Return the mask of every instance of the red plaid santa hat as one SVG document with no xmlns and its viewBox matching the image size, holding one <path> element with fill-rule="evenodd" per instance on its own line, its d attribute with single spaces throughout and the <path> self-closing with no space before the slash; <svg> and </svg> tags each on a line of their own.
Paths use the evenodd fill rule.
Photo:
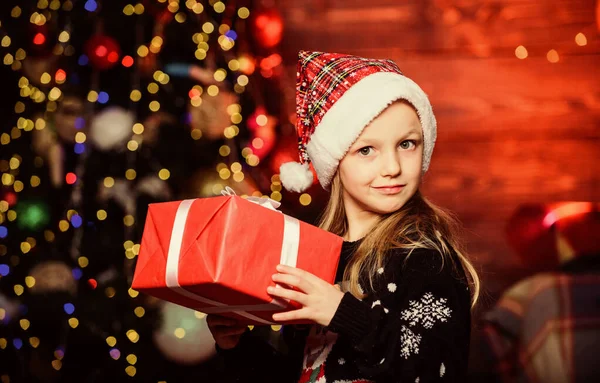
<svg viewBox="0 0 600 383">
<path fill-rule="evenodd" d="M 305 190 L 312 184 L 313 178 L 309 165 L 312 162 L 320 183 L 324 189 L 328 190 L 339 163 L 366 126 L 393 102 L 399 100 L 404 100 L 410 103 L 416 110 L 422 126 L 424 139 L 423 172 L 428 169 L 436 138 L 436 121 L 428 97 L 416 83 L 402 74 L 397 65 L 391 60 L 365 58 L 341 54 L 305 51 L 300 51 L 297 67 L 296 102 L 296 125 L 299 142 L 300 161 L 285 163 L 280 168 L 280 178 L 284 187 L 290 191 L 301 192 Z"/>
</svg>

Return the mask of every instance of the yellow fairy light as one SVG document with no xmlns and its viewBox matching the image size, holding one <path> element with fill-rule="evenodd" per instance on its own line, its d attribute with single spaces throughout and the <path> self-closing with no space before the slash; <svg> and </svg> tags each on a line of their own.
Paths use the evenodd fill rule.
<svg viewBox="0 0 600 383">
<path fill-rule="evenodd" d="M 21 319 L 19 322 L 21 327 L 23 330 L 27 330 L 30 326 L 30 321 L 26 319 Z"/>
<path fill-rule="evenodd" d="M 281 201 L 282 197 L 282 194 L 280 192 L 276 191 L 271 193 L 270 198 L 276 201 Z"/>
<path fill-rule="evenodd" d="M 130 240 L 126 240 L 128 241 L 125 241 L 123 245 L 125 250 L 131 249 L 133 247 L 134 243 L 134 242 Z"/>
<path fill-rule="evenodd" d="M 168 10 L 172 13 L 176 13 L 179 9 L 179 5 L 178 2 L 172 1 L 170 1 L 168 7 L 167 6 Z"/>
<path fill-rule="evenodd" d="M 7 346 L 7 342 L 6 338 L 0 338 L 0 349 L 5 349 Z"/>
<path fill-rule="evenodd" d="M 134 180 L 136 177 L 136 171 L 133 169 L 128 169 L 127 171 L 126 169 L 125 175 L 126 179 L 130 180 Z"/>
<path fill-rule="evenodd" d="M 158 174 L 158 175 L 161 180 L 165 180 L 169 179 L 170 175 L 170 171 L 167 169 L 161 169 Z"/>
<path fill-rule="evenodd" d="M 38 347 L 40 343 L 40 339 L 37 337 L 30 337 L 29 340 L 30 345 L 34 348 L 36 348 Z"/>
<path fill-rule="evenodd" d="M 237 83 L 242 86 L 247 86 L 249 82 L 249 80 L 247 76 L 245 75 L 240 75 L 237 79 Z"/>
<path fill-rule="evenodd" d="M 25 77 L 21 77 L 19 80 L 18 84 L 19 88 L 24 88 L 28 86 L 29 84 L 29 80 Z"/>
<path fill-rule="evenodd" d="M 127 147 L 130 151 L 134 151 L 138 149 L 139 145 L 139 143 L 138 142 L 134 140 L 131 140 L 127 143 Z"/>
<path fill-rule="evenodd" d="M 55 112 L 57 109 L 57 105 L 55 101 L 50 101 L 47 103 L 46 110 L 49 112 Z"/>
<path fill-rule="evenodd" d="M 96 215 L 98 219 L 98 220 L 102 221 L 106 219 L 107 217 L 107 213 L 106 211 L 101 209 L 97 211 Z"/>
<path fill-rule="evenodd" d="M 261 149 L 263 147 L 264 143 L 264 142 L 261 138 L 257 137 L 252 140 L 252 146 L 257 149 Z"/>
<path fill-rule="evenodd" d="M 135 102 L 138 102 L 141 98 L 142 95 L 140 91 L 138 90 L 132 90 L 130 94 L 130 99 Z"/>
<path fill-rule="evenodd" d="M 53 87 L 50 91 L 48 97 L 49 100 L 54 101 L 58 100 L 60 97 L 62 93 L 57 87 Z"/>
<path fill-rule="evenodd" d="M 223 13 L 225 10 L 225 5 L 223 2 L 219 1 L 213 5 L 215 12 L 219 13 Z"/>
<path fill-rule="evenodd" d="M 19 167 L 21 162 L 19 158 L 15 157 L 12 157 L 9 162 L 9 166 L 11 170 L 15 170 Z"/>
<path fill-rule="evenodd" d="M 53 242 L 55 238 L 55 236 L 53 232 L 49 230 L 45 230 L 44 233 L 44 238 L 49 242 Z"/>
<path fill-rule="evenodd" d="M 226 145 L 224 145 L 219 148 L 219 154 L 224 157 L 229 155 L 231 151 L 230 147 Z"/>
<path fill-rule="evenodd" d="M 10 222 L 15 221 L 17 217 L 17 213 L 13 210 L 9 210 L 6 215 L 7 215 L 7 217 Z"/>
<path fill-rule="evenodd" d="M 4 63 L 5 65 L 9 65 L 13 64 L 14 60 L 14 58 L 11 53 L 7 53 L 4 57 Z"/>
<path fill-rule="evenodd" d="M 18 284 L 16 284 L 13 289 L 14 289 L 15 294 L 18 296 L 22 295 L 24 291 L 24 287 L 22 285 Z"/>
<path fill-rule="evenodd" d="M 68 322 L 71 328 L 77 328 L 79 324 L 79 322 L 77 318 L 69 318 Z"/>
<path fill-rule="evenodd" d="M 148 47 L 144 46 L 146 45 L 142 45 L 137 49 L 137 53 L 139 57 L 145 57 L 148 55 L 149 51 Z"/>
<path fill-rule="evenodd" d="M 153 112 L 157 112 L 160 108 L 160 103 L 158 101 L 154 100 L 155 101 L 151 101 L 149 105 L 149 109 Z"/>
<path fill-rule="evenodd" d="M 105 295 L 109 298 L 113 298 L 115 296 L 116 292 L 115 288 L 111 287 L 107 287 L 105 290 Z"/>
<path fill-rule="evenodd" d="M 202 27 L 203 32 L 209 34 L 213 32 L 215 28 L 213 24 L 210 22 L 205 22 Z"/>
<path fill-rule="evenodd" d="M 133 366 L 129 366 L 125 368 L 125 373 L 131 377 L 135 376 L 136 372 L 136 368 Z"/>
<path fill-rule="evenodd" d="M 191 131 L 191 135 L 192 139 L 197 140 L 198 140 L 202 137 L 202 133 L 200 129 L 195 128 Z"/>
<path fill-rule="evenodd" d="M 195 57 L 199 60 L 203 60 L 206 58 L 207 54 L 205 50 L 201 49 L 197 49 L 195 52 Z M 6 65 L 10 65 L 10 62 L 9 64 Z M 11 62 L 12 64 L 12 59 Z"/>
<path fill-rule="evenodd" d="M 182 328 L 177 328 L 174 330 L 174 334 L 177 338 L 181 339 L 185 337 L 185 333 L 186 333 L 184 329 Z"/>
<path fill-rule="evenodd" d="M 225 80 L 227 73 L 224 69 L 219 69 L 215 71 L 213 76 L 215 80 L 220 82 Z"/>
<path fill-rule="evenodd" d="M 238 9 L 238 15 L 241 19 L 245 19 L 249 17 L 250 13 L 249 9 L 245 7 L 240 7 L 242 8 Z"/>
<path fill-rule="evenodd" d="M 31 249 L 32 247 L 29 243 L 25 242 L 22 242 L 20 246 L 20 248 L 23 254 L 24 254 L 28 253 Z"/>
<path fill-rule="evenodd" d="M 38 130 L 43 130 L 46 126 L 46 122 L 44 119 L 40 118 L 37 118 L 35 122 L 35 129 Z"/>
<path fill-rule="evenodd" d="M 137 15 L 139 15 L 143 14 L 145 9 L 143 5 L 144 4 L 139 3 L 135 5 L 134 10 Z"/>
<path fill-rule="evenodd" d="M 253 166 L 253 167 L 258 165 L 260 161 L 258 156 L 252 154 L 248 156 L 247 155 L 246 161 L 248 165 Z"/>
<path fill-rule="evenodd" d="M 1 41 L 0 44 L 3 47 L 9 47 L 11 43 L 11 40 L 9 36 L 4 36 Z"/>
<path fill-rule="evenodd" d="M 26 276 L 25 281 L 27 287 L 32 288 L 35 284 L 36 282 L 34 277 L 30 276 Z"/>
<path fill-rule="evenodd" d="M 135 256 L 139 255 L 140 245 L 141 244 L 136 244 L 131 248 L 133 249 L 131 249 Z"/>
<path fill-rule="evenodd" d="M 240 68 L 240 64 L 238 60 L 234 59 L 233 59 L 228 62 L 228 66 L 231 71 L 238 71 Z"/>
<path fill-rule="evenodd" d="M 242 151 L 241 153 L 243 158 L 246 158 L 253 153 L 251 148 L 247 147 L 245 147 Z"/>
<path fill-rule="evenodd" d="M 136 355 L 132 354 L 128 354 L 126 358 L 127 362 L 131 364 L 131 365 L 135 365 L 137 361 L 137 359 Z"/>
<path fill-rule="evenodd" d="M 46 0 L 39 0 L 37 4 L 37 8 L 40 9 L 44 9 L 48 7 L 48 1 Z"/>
<path fill-rule="evenodd" d="M 144 132 L 144 128 L 143 124 L 139 123 L 135 123 L 132 128 L 133 133 L 137 134 L 141 134 Z"/>
<path fill-rule="evenodd" d="M 135 12 L 134 7 L 133 5 L 129 4 L 124 7 L 123 12 L 125 15 L 130 16 Z"/>
<path fill-rule="evenodd" d="M 134 311 L 135 315 L 140 318 L 144 316 L 145 314 L 145 309 L 143 307 L 139 306 L 134 309 Z"/>
<path fill-rule="evenodd" d="M 148 92 L 152 94 L 156 94 L 157 93 L 159 89 L 158 84 L 151 82 L 147 87 Z"/>
<path fill-rule="evenodd" d="M 239 182 L 243 181 L 244 179 L 244 173 L 240 172 L 236 173 L 233 176 L 234 181 Z"/>
<path fill-rule="evenodd" d="M 115 182 L 114 178 L 112 177 L 105 177 L 103 183 L 105 187 L 110 188 L 114 186 Z"/>
<path fill-rule="evenodd" d="M 52 0 L 50 3 L 49 8 L 56 11 L 56 10 L 60 9 L 60 1 L 58 0 Z"/>
<path fill-rule="evenodd" d="M 98 99 L 98 92 L 92 90 L 88 93 L 87 100 L 90 102 L 96 102 Z"/>
<path fill-rule="evenodd" d="M 231 121 L 233 124 L 237 124 L 241 123 L 243 118 L 241 114 L 239 113 L 235 113 L 231 115 Z"/>
<path fill-rule="evenodd" d="M 234 162 L 231 166 L 231 170 L 235 173 L 237 173 L 241 171 L 242 169 L 242 165 L 238 162 Z"/>
<path fill-rule="evenodd" d="M 7 201 L 3 200 L 1 200 L 0 203 L 0 212 L 5 213 L 7 211 L 8 211 L 9 206 Z"/>
<path fill-rule="evenodd" d="M 231 175 L 231 173 L 229 169 L 221 169 L 219 172 L 219 174 L 220 178 L 226 180 L 227 178 L 228 180 Z"/>
<path fill-rule="evenodd" d="M 217 163 L 216 169 L 218 172 L 223 169 L 227 169 L 229 167 L 224 163 L 219 163 L 218 165 Z"/>
<path fill-rule="evenodd" d="M 19 6 L 15 6 L 11 11 L 11 16 L 14 18 L 18 18 L 21 14 L 21 8 Z"/>
<path fill-rule="evenodd" d="M 77 132 L 75 136 L 75 140 L 76 142 L 81 144 L 85 142 L 87 138 L 85 134 L 86 133 L 81 132 Z"/>
<path fill-rule="evenodd" d="M 139 292 L 138 291 L 131 288 L 129 288 L 128 293 L 130 297 L 135 298 L 139 295 Z"/>
<path fill-rule="evenodd" d="M 586 36 L 582 33 L 578 33 L 575 38 L 576 45 L 583 46 L 587 45 L 587 40 Z"/>
<path fill-rule="evenodd" d="M 77 259 L 79 266 L 83 268 L 87 267 L 89 265 L 89 261 L 87 257 L 81 256 Z"/>
<path fill-rule="evenodd" d="M 309 194 L 305 193 L 303 193 L 299 198 L 300 203 L 304 206 L 306 206 L 310 204 L 312 200 L 311 196 Z"/>
<path fill-rule="evenodd" d="M 522 45 L 518 47 L 517 47 L 515 51 L 515 53 L 516 57 L 520 59 L 524 59 L 527 58 L 528 54 L 528 53 L 527 49 L 523 46 Z"/>
<path fill-rule="evenodd" d="M 42 84 L 47 84 L 51 81 L 51 77 L 49 73 L 48 72 L 44 72 L 41 76 L 40 80 Z"/>
<path fill-rule="evenodd" d="M 126 335 L 131 342 L 133 343 L 137 343 L 139 340 L 139 335 L 135 330 L 131 329 L 127 331 Z"/>
<path fill-rule="evenodd" d="M 271 191 L 275 191 L 280 192 L 282 189 L 282 185 L 278 183 L 272 183 L 270 187 Z"/>
<path fill-rule="evenodd" d="M 179 23 L 183 23 L 185 22 L 187 17 L 185 13 L 181 12 L 178 12 L 175 16 L 175 20 Z"/>
<path fill-rule="evenodd" d="M 59 36 L 58 39 L 61 43 L 65 43 L 69 41 L 70 37 L 70 34 L 66 31 L 62 31 Z"/>
<path fill-rule="evenodd" d="M 69 223 L 65 220 L 61 220 L 59 223 L 59 230 L 62 232 L 64 232 L 68 230 L 69 228 Z"/>
<path fill-rule="evenodd" d="M 52 367 L 56 370 L 58 371 L 59 370 L 62 368 L 62 362 L 59 360 L 53 360 L 51 363 Z"/>
<path fill-rule="evenodd" d="M 20 192 L 24 189 L 24 185 L 23 182 L 19 181 L 16 181 L 13 186 L 13 188 L 15 191 L 16 192 Z"/>
<path fill-rule="evenodd" d="M 123 220 L 124 224 L 129 227 L 133 225 L 135 221 L 134 217 L 131 215 L 126 215 Z"/>
<path fill-rule="evenodd" d="M 6 311 L 4 308 L 0 308 L 0 320 L 4 320 L 5 319 Z"/>
<path fill-rule="evenodd" d="M 203 12 L 204 10 L 204 8 L 202 4 L 201 3 L 197 3 L 192 7 L 192 11 L 196 14 L 199 14 Z"/>
<path fill-rule="evenodd" d="M 117 341 L 115 337 L 111 336 L 110 336 L 106 338 L 106 342 L 110 347 L 114 347 L 116 345 Z"/>
</svg>

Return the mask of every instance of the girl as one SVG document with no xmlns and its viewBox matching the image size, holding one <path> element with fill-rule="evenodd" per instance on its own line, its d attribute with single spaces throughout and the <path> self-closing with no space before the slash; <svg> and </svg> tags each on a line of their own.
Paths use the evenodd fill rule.
<svg viewBox="0 0 600 383">
<path fill-rule="evenodd" d="M 279 265 L 272 281 L 295 288 L 269 288 L 270 295 L 300 302 L 302 309 L 272 315 L 279 322 L 302 319 L 316 322 L 307 332 L 299 329 L 284 331 L 284 339 L 290 343 L 288 358 L 268 359 L 250 339 L 247 331 L 224 318 L 209 316 L 208 320 L 220 353 L 228 363 L 244 363 L 256 373 L 263 366 L 260 377 L 245 375 L 247 379 L 269 380 L 270 370 L 282 370 L 274 381 L 319 382 L 461 382 L 466 380 L 470 333 L 470 309 L 478 297 L 479 280 L 473 267 L 461 250 L 454 220 L 420 194 L 419 189 L 423 175 L 428 169 L 436 137 L 436 122 L 428 98 L 418 85 L 403 75 L 394 62 L 337 54 L 301 51 L 299 55 L 297 79 L 297 128 L 299 136 L 300 163 L 283 164 L 280 176 L 283 186 L 299 193 L 312 184 L 311 162 L 321 184 L 331 195 L 319 226 L 345 238 L 336 280 L 342 286 L 332 285 L 302 270 Z M 276 358 L 276 352 L 266 352 Z"/>
</svg>

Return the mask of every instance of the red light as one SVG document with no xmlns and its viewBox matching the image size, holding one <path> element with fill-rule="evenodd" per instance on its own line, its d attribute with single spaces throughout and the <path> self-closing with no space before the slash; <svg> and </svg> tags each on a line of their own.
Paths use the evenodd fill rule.
<svg viewBox="0 0 600 383">
<path fill-rule="evenodd" d="M 12 206 L 16 204 L 18 199 L 16 194 L 12 192 L 8 192 L 4 197 L 5 201 L 10 205 L 8 206 Z"/>
<path fill-rule="evenodd" d="M 41 33 L 37 33 L 34 38 L 33 41 L 35 45 L 41 45 L 45 43 L 46 39 L 46 37 Z"/>
<path fill-rule="evenodd" d="M 70 172 L 66 174 L 66 180 L 67 184 L 71 185 L 75 183 L 77 181 L 77 177 L 74 173 Z"/>
<path fill-rule="evenodd" d="M 100 57 L 104 57 L 108 52 L 107 48 L 103 45 L 99 45 L 95 50 L 95 52 L 96 56 Z"/>
<path fill-rule="evenodd" d="M 122 60 L 122 65 L 126 67 L 131 67 L 134 63 L 134 61 L 132 57 L 130 56 L 124 56 Z"/>
<path fill-rule="evenodd" d="M 64 70 L 60 69 L 56 71 L 55 78 L 57 82 L 62 82 L 66 80 L 66 73 Z"/>
<path fill-rule="evenodd" d="M 188 94 L 190 98 L 191 99 L 192 99 L 196 98 L 200 96 L 200 91 L 197 89 L 191 89 Z"/>
<path fill-rule="evenodd" d="M 112 63 L 116 63 L 118 61 L 119 57 L 118 53 L 113 51 L 114 52 L 109 53 L 108 57 L 108 61 Z"/>
</svg>

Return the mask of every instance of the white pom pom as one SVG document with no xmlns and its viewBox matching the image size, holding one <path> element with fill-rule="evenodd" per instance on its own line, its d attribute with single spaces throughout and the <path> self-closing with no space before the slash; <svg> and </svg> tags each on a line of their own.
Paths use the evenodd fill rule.
<svg viewBox="0 0 600 383">
<path fill-rule="evenodd" d="M 302 192 L 310 187 L 313 182 L 313 174 L 309 167 L 308 163 L 302 164 L 295 162 L 289 162 L 281 165 L 280 170 L 280 179 L 283 185 L 287 190 L 297 192 Z"/>
<path fill-rule="evenodd" d="M 135 117 L 131 112 L 119 107 L 108 107 L 96 115 L 92 121 L 88 136 L 93 145 L 100 150 L 104 150 L 121 149 L 125 147 L 125 143 L 132 137 L 132 128 L 135 121 Z"/>
</svg>

